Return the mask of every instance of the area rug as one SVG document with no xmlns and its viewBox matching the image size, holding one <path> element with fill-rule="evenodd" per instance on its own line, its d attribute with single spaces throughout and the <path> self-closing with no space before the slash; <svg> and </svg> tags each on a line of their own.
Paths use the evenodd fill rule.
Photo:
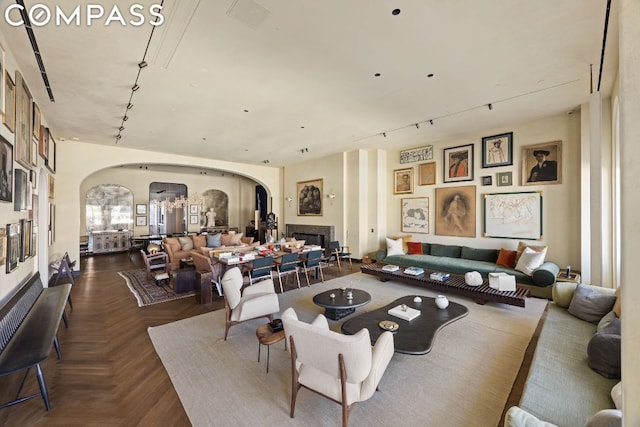
<svg viewBox="0 0 640 427">
<path fill-rule="evenodd" d="M 173 289 L 169 280 L 156 283 L 154 279 L 147 280 L 147 276 L 146 269 L 139 270 L 123 271 L 118 273 L 126 282 L 127 285 L 136 298 L 139 307 L 156 304 L 179 299 L 189 297 L 195 295 L 194 291 L 176 294 Z"/>
<path fill-rule="evenodd" d="M 469 315 L 443 328 L 436 337 L 432 351 L 422 357 L 395 353 L 380 383 L 380 390 L 369 400 L 357 404 L 350 414 L 350 426 L 497 426 L 525 353 L 547 301 L 533 298 L 526 301 L 526 309 L 495 303 L 479 305 L 463 297 L 450 296 L 451 300 L 469 307 Z M 298 395 L 294 420 L 289 417 L 291 384 L 290 359 L 283 342 L 271 346 L 269 374 L 266 372 L 264 348 L 261 363 L 257 362 L 258 342 L 254 331 L 264 320 L 245 322 L 230 329 L 228 340 L 224 341 L 224 311 L 220 310 L 149 329 L 150 337 L 171 379 L 193 426 L 227 425 L 244 426 L 332 426 L 341 424 L 341 406 L 303 388 Z M 417 295 L 434 297 L 435 293 L 428 290 L 392 282 L 382 282 L 360 272 L 279 295 L 281 312 L 292 306 L 303 321 L 310 321 L 323 310 L 312 303 L 313 295 L 333 288 L 346 287 L 365 290 L 372 295 L 372 303 L 356 310 L 355 314 L 379 308 L 402 296 Z M 332 329 L 339 330 L 341 322 L 329 321 Z"/>
</svg>

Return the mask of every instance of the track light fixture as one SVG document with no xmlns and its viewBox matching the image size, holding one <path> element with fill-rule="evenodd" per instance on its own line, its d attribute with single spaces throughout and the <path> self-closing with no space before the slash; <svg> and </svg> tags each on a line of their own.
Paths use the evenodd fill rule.
<svg viewBox="0 0 640 427">
<path fill-rule="evenodd" d="M 434 124 L 433 120 L 429 120 L 430 125 L 434 126 L 432 125 Z"/>
<path fill-rule="evenodd" d="M 123 116 L 122 120 L 125 121 L 129 120 L 128 119 L 128 116 L 126 115 L 124 116 Z"/>
<path fill-rule="evenodd" d="M 488 104 L 487 105 L 488 109 L 491 110 L 493 109 L 493 107 L 491 103 L 490 103 Z"/>
<path fill-rule="evenodd" d="M 140 69 L 144 68 L 148 66 L 148 64 L 145 60 L 141 61 L 138 65 Z"/>
<path fill-rule="evenodd" d="M 119 135 L 116 135 L 116 139 L 119 140 L 122 138 L 121 134 L 117 134 Z"/>
<path fill-rule="evenodd" d="M 387 138 L 386 137 L 386 132 L 384 132 L 382 133 L 383 137 Z"/>
<path fill-rule="evenodd" d="M 271 162 L 267 159 L 262 161 L 264 162 L 262 163 L 266 164 L 269 164 Z"/>
<path fill-rule="evenodd" d="M 419 128 L 419 124 L 417 123 L 416 122 L 415 126 L 418 130 Z"/>
<path fill-rule="evenodd" d="M 308 148 L 303 148 L 302 150 L 301 148 L 301 153 L 303 153 L 308 152 Z"/>
<path fill-rule="evenodd" d="M 120 133 L 121 132 L 125 129 L 124 126 L 120 126 L 119 129 Z"/>
<path fill-rule="evenodd" d="M 127 108 L 126 106 L 127 110 L 130 110 L 133 106 L 133 104 L 132 103 L 128 103 Z"/>
<path fill-rule="evenodd" d="M 131 87 L 133 88 L 131 88 L 133 92 L 138 91 L 136 90 L 140 89 L 140 86 L 137 84 L 133 84 L 135 85 Z"/>
</svg>

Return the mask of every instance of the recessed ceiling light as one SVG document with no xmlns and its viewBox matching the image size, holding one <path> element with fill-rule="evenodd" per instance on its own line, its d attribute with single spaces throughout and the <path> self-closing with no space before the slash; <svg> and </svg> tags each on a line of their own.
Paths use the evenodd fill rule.
<svg viewBox="0 0 640 427">
<path fill-rule="evenodd" d="M 391 14 L 395 16 L 400 14 L 401 10 L 399 9 L 395 9 L 391 12 L 393 13 Z"/>
</svg>

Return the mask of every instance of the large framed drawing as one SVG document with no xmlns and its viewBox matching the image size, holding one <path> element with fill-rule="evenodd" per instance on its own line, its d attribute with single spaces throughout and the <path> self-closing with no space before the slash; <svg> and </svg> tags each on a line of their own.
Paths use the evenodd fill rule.
<svg viewBox="0 0 640 427">
<path fill-rule="evenodd" d="M 474 162 L 473 155 L 473 144 L 454 147 L 444 149 L 444 182 L 447 183 L 452 182 L 469 181 L 473 180 L 473 166 Z"/>
<path fill-rule="evenodd" d="M 400 151 L 400 164 L 422 161 L 429 160 L 433 159 L 433 145 L 429 145 L 423 147 L 405 150 Z"/>
<path fill-rule="evenodd" d="M 420 198 L 404 198 L 401 200 L 402 232 L 409 233 L 429 233 L 429 197 L 422 197 Z"/>
<path fill-rule="evenodd" d="M 7 240 L 6 259 L 6 273 L 10 273 L 16 269 L 18 265 L 19 256 L 20 250 L 20 226 L 18 222 L 14 224 L 7 224 L 6 227 Z"/>
<path fill-rule="evenodd" d="M 0 136 L 0 201 L 11 202 L 13 201 L 13 177 L 14 173 L 13 158 L 13 147 L 4 137 Z"/>
<path fill-rule="evenodd" d="M 32 97 L 27 86 L 20 73 L 16 70 L 16 107 L 15 146 L 15 160 L 24 167 L 31 168 L 32 126 Z"/>
<path fill-rule="evenodd" d="M 430 162 L 424 163 L 419 165 L 419 185 L 432 185 L 436 184 L 436 162 Z"/>
<path fill-rule="evenodd" d="M 297 183 L 298 205 L 298 215 L 301 216 L 314 215 L 318 216 L 322 214 L 323 179 L 316 179 L 315 180 L 303 181 Z"/>
<path fill-rule="evenodd" d="M 513 165 L 513 132 L 506 133 L 482 138 L 482 168 L 486 168 Z"/>
<path fill-rule="evenodd" d="M 398 169 L 394 170 L 393 175 L 394 179 L 393 183 L 394 187 L 394 194 L 413 194 L 413 182 L 414 168 L 406 168 L 404 169 Z"/>
<path fill-rule="evenodd" d="M 522 148 L 522 169 L 521 173 L 522 185 L 531 185 L 560 184 L 562 181 L 562 141 L 554 141 L 552 142 L 544 143 L 526 146 Z"/>
<path fill-rule="evenodd" d="M 542 213 L 542 205 L 543 201 L 541 192 L 515 192 L 509 193 L 483 194 L 484 228 L 483 233 L 484 237 L 524 239 L 541 239 L 543 234 Z"/>
<path fill-rule="evenodd" d="M 435 235 L 467 237 L 476 237 L 476 186 L 459 186 L 461 187 L 440 188 L 436 188 L 435 197 Z"/>
</svg>

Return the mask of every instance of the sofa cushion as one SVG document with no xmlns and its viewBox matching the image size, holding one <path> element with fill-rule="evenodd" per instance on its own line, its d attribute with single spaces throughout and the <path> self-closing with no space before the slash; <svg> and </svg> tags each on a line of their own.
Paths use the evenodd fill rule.
<svg viewBox="0 0 640 427">
<path fill-rule="evenodd" d="M 610 295 L 602 294 L 582 284 L 578 284 L 568 309 L 569 313 L 585 321 L 593 323 L 598 323 L 604 315 L 611 311 L 615 302 L 615 295 Z"/>
<path fill-rule="evenodd" d="M 208 234 L 206 237 L 206 247 L 220 247 L 222 243 L 221 242 L 221 238 L 222 234 L 220 233 L 217 233 L 213 234 Z"/>
<path fill-rule="evenodd" d="M 177 237 L 180 242 L 181 246 L 181 250 L 186 251 L 190 250 L 194 248 L 193 241 L 190 237 Z"/>
<path fill-rule="evenodd" d="M 181 250 L 181 244 L 177 237 L 168 237 L 163 240 L 163 243 L 166 248 L 167 247 L 166 251 L 169 252 L 176 252 Z"/>
<path fill-rule="evenodd" d="M 539 267 L 533 271 L 532 276 L 533 281 L 536 285 L 541 286 L 548 286 L 552 285 L 556 282 L 556 278 L 559 272 L 559 268 L 556 263 L 546 261 Z"/>
<path fill-rule="evenodd" d="M 407 243 L 408 249 L 408 254 L 411 255 L 422 255 L 423 253 L 422 249 L 423 247 L 421 242 L 409 242 Z"/>
<path fill-rule="evenodd" d="M 604 409 L 599 411 L 590 418 L 583 427 L 622 427 L 622 411 L 613 409 Z"/>
<path fill-rule="evenodd" d="M 495 263 L 498 257 L 498 251 L 494 249 L 480 249 L 463 246 L 461 249 L 461 253 L 460 257 L 466 259 L 482 261 L 490 262 Z"/>
<path fill-rule="evenodd" d="M 622 397 L 622 382 L 620 381 L 612 388 L 611 393 L 611 397 L 613 401 L 616 408 L 618 409 L 622 409 L 623 402 Z"/>
<path fill-rule="evenodd" d="M 544 259 L 546 255 L 546 249 L 543 251 L 537 252 L 528 247 L 526 247 L 522 253 L 518 261 L 517 261 L 515 269 L 522 272 L 530 277 L 534 271 L 544 263 Z"/>
<path fill-rule="evenodd" d="M 554 424 L 548 423 L 541 420 L 517 406 L 512 406 L 505 415 L 504 427 L 558 427 Z"/>
<path fill-rule="evenodd" d="M 497 259 L 496 264 L 502 266 L 509 268 L 514 268 L 516 264 L 517 251 L 514 251 L 503 248 L 501 248 Z"/>
<path fill-rule="evenodd" d="M 593 335 L 588 344 L 587 349 L 588 363 L 590 368 L 607 378 L 620 378 L 621 374 L 621 334 L 620 319 L 616 319 L 600 331 Z"/>
<path fill-rule="evenodd" d="M 429 243 L 422 243 L 422 254 L 429 255 L 430 255 L 431 251 L 431 244 Z"/>
<path fill-rule="evenodd" d="M 243 243 L 241 240 L 243 236 L 243 233 L 234 233 L 229 235 L 231 235 L 231 245 L 235 246 L 242 245 Z"/>
<path fill-rule="evenodd" d="M 193 242 L 193 249 L 199 249 L 206 246 L 206 236 L 204 235 L 192 235 L 191 238 Z"/>
<path fill-rule="evenodd" d="M 518 245 L 516 259 L 516 265 L 523 253 L 525 248 L 529 248 L 535 252 L 542 252 L 542 251 L 546 252 L 547 248 L 547 246 L 543 245 L 532 245 L 526 242 L 520 241 Z"/>
<path fill-rule="evenodd" d="M 387 246 L 387 256 L 400 255 L 404 255 L 405 253 L 403 250 L 403 244 L 402 239 L 394 239 L 386 238 Z"/>
<path fill-rule="evenodd" d="M 232 246 L 232 241 L 233 235 L 228 233 L 226 234 L 222 234 L 221 237 L 221 245 L 224 246 Z"/>
<path fill-rule="evenodd" d="M 461 252 L 461 246 L 437 244 L 433 243 L 431 245 L 431 255 L 445 257 L 460 258 Z"/>
<path fill-rule="evenodd" d="M 616 301 L 614 304 L 613 310 L 616 316 L 619 317 L 621 316 L 621 304 L 620 295 L 621 289 L 619 286 L 615 291 Z"/>
<path fill-rule="evenodd" d="M 392 237 L 393 240 L 402 239 L 403 244 L 402 249 L 404 253 L 407 253 L 408 252 L 408 248 L 407 244 L 412 240 L 412 235 L 407 235 L 403 236 L 396 236 Z"/>
<path fill-rule="evenodd" d="M 253 243 L 254 238 L 253 236 L 251 237 L 241 237 L 241 243 L 245 244 L 250 245 Z"/>
</svg>

